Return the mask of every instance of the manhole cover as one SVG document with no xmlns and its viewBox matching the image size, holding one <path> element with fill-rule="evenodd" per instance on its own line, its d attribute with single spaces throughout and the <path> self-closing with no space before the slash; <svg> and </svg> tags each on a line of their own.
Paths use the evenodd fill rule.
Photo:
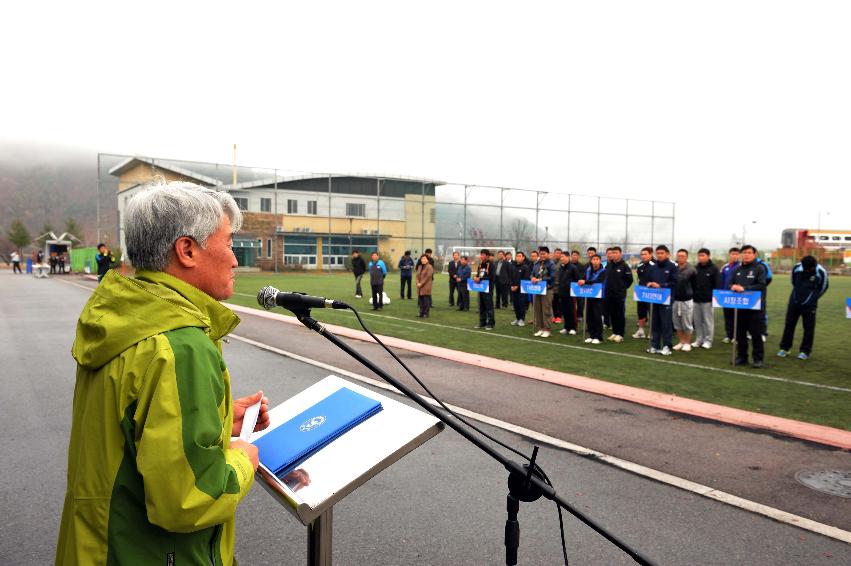
<svg viewBox="0 0 851 566">
<path fill-rule="evenodd" d="M 795 477 L 798 482 L 807 487 L 826 494 L 838 496 L 846 498 L 851 498 L 851 472 L 847 471 L 831 470 L 827 471 L 801 471 L 796 473 Z"/>
</svg>

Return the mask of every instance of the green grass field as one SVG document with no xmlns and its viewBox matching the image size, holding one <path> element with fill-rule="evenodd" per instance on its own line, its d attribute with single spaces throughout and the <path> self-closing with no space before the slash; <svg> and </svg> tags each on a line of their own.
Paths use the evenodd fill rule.
<svg viewBox="0 0 851 566">
<path fill-rule="evenodd" d="M 820 301 L 813 357 L 807 361 L 776 358 L 790 287 L 788 275 L 777 275 L 768 293 L 769 327 L 765 368 L 731 367 L 731 347 L 721 343 L 723 324 L 721 312 L 716 309 L 716 343 L 712 350 L 699 349 L 688 353 L 676 353 L 668 358 L 646 354 L 648 341 L 628 338 L 621 344 L 584 345 L 580 336 L 553 335 L 550 339 L 534 338 L 532 327 L 517 328 L 508 324 L 514 318 L 512 309 L 496 310 L 496 329 L 491 332 L 472 329 L 478 323 L 477 294 L 471 293 L 471 312 L 459 312 L 448 306 L 448 281 L 446 275 L 438 275 L 435 280 L 434 307 L 428 320 L 417 319 L 416 299 L 401 301 L 397 299 L 400 286 L 398 274 L 389 274 L 384 288 L 393 302 L 378 313 L 371 312 L 367 298 L 355 300 L 353 276 L 349 273 L 329 275 L 296 273 L 276 274 L 239 274 L 232 303 L 256 307 L 256 292 L 265 285 L 343 300 L 362 310 L 366 322 L 375 333 L 456 349 L 748 410 L 851 430 L 851 321 L 845 318 L 845 297 L 851 296 L 851 277 L 832 277 L 828 293 Z M 348 311 L 316 310 L 314 317 L 327 323 L 359 328 L 355 317 Z M 635 331 L 635 307 L 630 295 L 627 306 L 627 335 Z M 795 355 L 803 332 L 799 324 L 793 351 Z M 599 352 L 611 352 L 627 355 L 606 355 Z M 836 387 L 841 389 L 825 389 L 817 385 Z M 364 291 L 370 291 L 365 279 Z"/>
</svg>

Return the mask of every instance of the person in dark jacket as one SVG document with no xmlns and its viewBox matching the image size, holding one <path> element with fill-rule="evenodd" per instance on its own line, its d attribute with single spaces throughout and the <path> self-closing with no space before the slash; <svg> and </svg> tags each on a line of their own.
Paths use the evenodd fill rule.
<svg viewBox="0 0 851 566">
<path fill-rule="evenodd" d="M 400 292 L 400 299 L 405 299 L 405 290 L 407 285 L 407 299 L 411 299 L 412 290 L 411 289 L 412 279 L 414 268 L 414 261 L 411 256 L 411 250 L 406 250 L 398 263 L 398 268 L 400 272 L 400 281 L 401 285 Z M 430 287 L 428 295 L 430 298 L 431 292 L 431 288 Z"/>
<path fill-rule="evenodd" d="M 492 330 L 495 325 L 494 308 L 493 300 L 494 292 L 494 281 L 493 264 L 489 249 L 482 249 L 480 253 L 480 263 L 473 279 L 476 284 L 485 281 L 489 281 L 488 292 L 478 292 L 479 310 L 479 323 L 475 328 L 479 329 Z"/>
<path fill-rule="evenodd" d="M 362 294 L 361 281 L 367 270 L 367 266 L 365 261 L 358 250 L 356 249 L 352 251 L 352 262 L 351 260 L 352 269 L 355 279 L 355 298 L 362 298 Z"/>
<path fill-rule="evenodd" d="M 740 249 L 737 247 L 731 247 L 728 253 L 728 261 L 721 270 L 721 289 L 729 289 L 732 284 L 732 277 L 735 270 L 740 264 Z M 734 313 L 735 309 L 729 308 L 724 308 L 723 312 L 725 324 L 725 337 L 722 341 L 726 344 L 732 342 L 734 338 Z"/>
<path fill-rule="evenodd" d="M 98 252 L 96 255 L 95 259 L 97 266 L 98 283 L 102 280 L 107 273 L 115 264 L 115 257 L 105 244 L 99 243 L 97 247 Z"/>
<path fill-rule="evenodd" d="M 672 349 L 686 352 L 692 351 L 691 338 L 694 330 L 693 321 L 693 297 L 696 274 L 696 270 L 688 261 L 688 251 L 680 248 L 677 252 L 677 265 L 679 270 L 677 278 L 677 284 L 674 289 L 673 296 L 673 326 L 677 333 L 679 341 Z"/>
<path fill-rule="evenodd" d="M 538 250 L 539 260 L 533 267 L 530 279 L 532 283 L 544 283 L 546 287 L 546 294 L 533 296 L 533 317 L 536 331 L 533 336 L 546 338 L 551 336 L 552 312 L 552 300 L 555 290 L 556 268 L 549 256 L 549 248 L 541 245 Z"/>
<path fill-rule="evenodd" d="M 469 311 L 470 306 L 469 291 L 467 287 L 468 281 L 471 276 L 471 267 L 467 256 L 462 256 L 460 260 L 459 264 L 456 270 L 455 277 L 456 285 L 458 293 L 458 311 Z"/>
<path fill-rule="evenodd" d="M 371 254 L 371 260 L 367 268 L 369 272 L 372 297 L 372 310 L 383 310 L 384 281 L 387 273 L 386 265 L 383 260 L 379 259 L 379 255 L 376 251 Z"/>
<path fill-rule="evenodd" d="M 552 253 L 551 258 L 556 271 L 556 277 L 555 286 L 552 303 L 552 311 L 553 315 L 552 322 L 554 324 L 559 324 L 563 323 L 563 318 L 561 302 L 557 287 L 558 283 L 558 273 L 561 263 L 561 258 L 563 254 L 563 250 L 560 248 L 555 248 Z"/>
<path fill-rule="evenodd" d="M 449 306 L 455 306 L 455 294 L 457 286 L 457 270 L 460 265 L 460 256 L 459 252 L 455 251 L 452 254 L 452 258 L 448 263 L 447 267 L 449 279 Z M 459 302 L 460 300 L 460 289 L 459 291 Z"/>
<path fill-rule="evenodd" d="M 571 253 L 571 263 L 580 275 L 584 274 L 585 270 L 587 266 L 581 261 L 581 253 L 577 250 L 573 250 Z M 577 327 L 578 327 L 578 322 L 582 320 L 584 305 L 584 301 L 580 298 L 572 298 Z"/>
<path fill-rule="evenodd" d="M 649 270 L 655 263 L 653 260 L 653 248 L 648 246 L 643 248 L 640 253 L 641 262 L 637 265 L 636 270 L 637 281 L 639 286 L 647 286 L 649 279 Z M 638 329 L 632 336 L 633 338 L 642 339 L 649 337 L 650 332 L 645 330 L 646 325 L 650 308 L 650 304 L 645 302 L 637 301 L 637 323 Z"/>
<path fill-rule="evenodd" d="M 713 290 L 720 289 L 720 271 L 711 258 L 710 250 L 702 247 L 698 252 L 698 262 L 695 267 L 696 273 L 693 298 L 694 306 L 693 323 L 695 331 L 695 338 L 691 345 L 694 349 L 700 347 L 706 349 L 711 349 L 714 336 L 714 314 L 712 304 L 712 298 Z"/>
<path fill-rule="evenodd" d="M 758 368 L 763 367 L 764 353 L 764 343 L 762 339 L 762 335 L 764 314 L 762 310 L 738 309 L 738 320 L 736 336 L 737 356 L 734 364 L 738 366 L 748 364 L 748 334 L 751 335 L 753 367 Z M 741 247 L 741 264 L 733 273 L 730 289 L 735 292 L 758 291 L 764 296 L 766 285 L 767 272 L 765 266 L 756 260 L 757 256 L 756 248 L 750 245 L 746 245 Z"/>
<path fill-rule="evenodd" d="M 585 339 L 585 343 L 592 344 L 600 344 L 603 339 L 603 299 L 586 298 L 586 326 L 589 336 Z M 586 269 L 585 273 L 578 282 L 579 285 L 602 284 L 604 289 L 607 276 L 607 271 L 602 264 L 602 258 L 596 254 L 591 259 L 590 265 Z"/>
<path fill-rule="evenodd" d="M 802 317 L 804 333 L 800 348 L 799 359 L 806 360 L 811 355 L 814 338 L 817 304 L 829 287 L 827 271 L 817 263 L 815 256 L 807 255 L 793 268 L 791 276 L 792 289 L 787 307 L 784 330 L 780 345 L 779 357 L 786 357 L 793 344 L 794 334 L 798 319 Z"/>
<path fill-rule="evenodd" d="M 561 311 L 564 328 L 560 330 L 560 334 L 565 334 L 576 335 L 576 319 L 574 309 L 574 302 L 571 293 L 571 283 L 576 282 L 580 279 L 580 274 L 574 263 L 570 262 L 570 255 L 566 254 L 562 254 L 560 258 L 560 263 L 557 275 L 557 288 L 556 295 L 560 298 Z"/>
<path fill-rule="evenodd" d="M 521 291 L 521 281 L 530 279 L 531 269 L 524 252 L 518 251 L 516 254 L 516 260 L 513 268 L 511 272 L 511 284 L 510 288 L 512 295 L 512 302 L 515 314 L 515 319 L 510 324 L 522 327 L 525 326 L 525 317 L 528 303 Z"/>
<path fill-rule="evenodd" d="M 625 312 L 626 294 L 633 282 L 633 275 L 631 269 L 622 258 L 622 249 L 618 246 L 613 246 L 611 250 L 611 259 L 606 266 L 606 288 L 604 300 L 604 309 L 608 314 L 613 334 L 607 339 L 614 342 L 622 342 L 625 331 Z"/>
<path fill-rule="evenodd" d="M 502 250 L 497 253 L 497 259 L 494 270 L 495 270 L 496 293 L 495 300 L 495 308 L 499 309 L 504 307 L 507 308 L 509 303 L 509 298 L 511 283 L 511 272 L 513 268 L 510 261 Z"/>
<path fill-rule="evenodd" d="M 672 354 L 673 327 L 672 312 L 672 305 L 667 305 L 658 304 L 654 306 L 651 324 L 651 345 L 647 352 L 652 354 L 657 353 L 667 356 Z M 677 285 L 678 268 L 669 258 L 670 254 L 669 247 L 660 244 L 656 249 L 656 262 L 648 271 L 648 281 L 646 286 L 652 288 L 665 288 L 673 290 Z"/>
</svg>

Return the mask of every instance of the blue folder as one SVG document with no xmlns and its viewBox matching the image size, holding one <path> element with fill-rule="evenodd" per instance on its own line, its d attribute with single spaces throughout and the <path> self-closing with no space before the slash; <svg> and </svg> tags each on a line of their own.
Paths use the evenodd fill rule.
<svg viewBox="0 0 851 566">
<path fill-rule="evenodd" d="M 364 421 L 382 410 L 381 402 L 343 387 L 308 409 L 264 435 L 253 443 L 258 449 L 260 462 L 277 476 L 281 476 L 291 471 L 299 464 L 331 442 Z"/>
</svg>

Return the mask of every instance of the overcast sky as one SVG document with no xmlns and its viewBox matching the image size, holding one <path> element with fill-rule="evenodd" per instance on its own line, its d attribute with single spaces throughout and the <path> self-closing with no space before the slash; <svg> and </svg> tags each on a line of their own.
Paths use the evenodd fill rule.
<svg viewBox="0 0 851 566">
<path fill-rule="evenodd" d="M 850 2 L 569 2 L 540 3 L 456 2 L 310 2 L 284 7 L 274 2 L 18 2 L 5 8 L 0 36 L 4 85 L 0 91 L 0 141 L 62 144 L 100 151 L 231 163 L 233 143 L 237 143 L 239 163 L 307 171 L 403 174 L 462 182 L 612 196 L 676 201 L 678 244 L 702 241 L 721 247 L 748 222 L 748 240 L 774 248 L 784 227 L 815 227 L 821 211 L 821 227 L 851 229 L 851 10 Z"/>
</svg>

